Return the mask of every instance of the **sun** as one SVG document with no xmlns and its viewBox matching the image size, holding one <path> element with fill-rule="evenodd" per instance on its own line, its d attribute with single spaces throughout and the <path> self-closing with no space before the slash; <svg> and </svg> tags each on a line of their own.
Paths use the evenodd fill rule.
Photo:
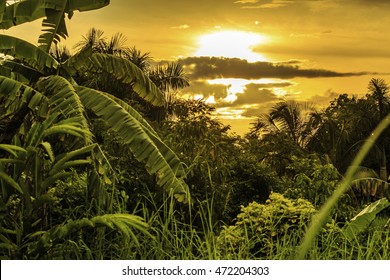
<svg viewBox="0 0 390 280">
<path fill-rule="evenodd" d="M 250 62 L 260 61 L 264 61 L 265 57 L 260 54 L 253 51 L 253 47 L 257 45 L 264 44 L 267 40 L 266 36 L 255 33 L 243 31 L 221 31 L 213 33 L 204 35 L 199 38 L 199 47 L 194 56 L 213 56 L 220 57 L 237 58 L 244 59 Z"/>
</svg>

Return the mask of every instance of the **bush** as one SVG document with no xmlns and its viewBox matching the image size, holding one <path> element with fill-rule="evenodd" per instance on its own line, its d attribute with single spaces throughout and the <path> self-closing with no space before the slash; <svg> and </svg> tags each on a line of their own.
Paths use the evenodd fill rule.
<svg viewBox="0 0 390 280">
<path fill-rule="evenodd" d="M 308 158 L 308 159 L 293 157 L 293 163 L 286 168 L 291 171 L 290 172 L 291 177 L 284 177 L 285 182 L 283 191 L 280 192 L 286 197 L 293 199 L 303 198 L 311 202 L 316 209 L 322 206 L 335 190 L 340 182 L 342 177 L 336 168 L 331 164 L 321 164 L 318 160 Z M 339 222 L 343 222 L 352 218 L 353 208 L 350 196 L 344 193 L 333 211 L 332 216 Z"/>
<path fill-rule="evenodd" d="M 231 169 L 231 176 L 229 182 L 232 191 L 231 192 L 227 210 L 228 216 L 231 220 L 239 214 L 240 210 L 240 205 L 248 205 L 251 201 L 256 201 L 263 204 L 268 198 L 271 192 L 280 184 L 280 180 L 275 172 L 268 166 L 258 161 L 257 157 L 245 153 L 241 153 L 235 159 Z"/>
<path fill-rule="evenodd" d="M 291 241 L 286 241 L 285 238 L 300 238 L 303 234 L 306 225 L 316 211 L 313 205 L 308 201 L 304 199 L 291 200 L 278 193 L 271 193 L 269 198 L 263 205 L 253 201 L 247 207 L 241 206 L 241 213 L 237 215 L 237 220 L 234 226 L 224 227 L 217 239 L 217 248 L 222 259 L 245 259 L 260 258 L 269 259 L 274 257 L 278 244 Z M 289 248 L 293 248 L 290 244 Z"/>
</svg>

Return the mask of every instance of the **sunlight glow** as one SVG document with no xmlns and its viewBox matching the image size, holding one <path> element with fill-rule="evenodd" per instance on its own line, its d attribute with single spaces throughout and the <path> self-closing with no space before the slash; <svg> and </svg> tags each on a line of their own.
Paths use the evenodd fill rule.
<svg viewBox="0 0 390 280">
<path fill-rule="evenodd" d="M 208 80 L 208 83 L 213 85 L 218 84 L 226 85 L 227 87 L 227 91 L 228 95 L 224 99 L 224 101 L 230 102 L 234 102 L 237 98 L 237 94 L 239 93 L 243 93 L 245 89 L 246 84 L 248 84 L 248 80 L 242 79 L 238 79 L 231 78 L 227 79 L 220 79 Z"/>
<path fill-rule="evenodd" d="M 284 89 L 276 88 L 274 90 L 275 95 L 279 97 L 283 97 L 287 96 L 288 92 Z"/>
<path fill-rule="evenodd" d="M 223 85 L 227 86 L 227 96 L 222 100 L 232 103 L 237 99 L 237 94 L 241 94 L 244 93 L 248 84 L 257 84 L 261 88 L 271 84 L 273 85 L 272 88 L 275 94 L 279 97 L 284 97 L 288 95 L 287 90 L 283 89 L 277 85 L 286 81 L 279 79 L 265 79 L 267 78 L 261 79 L 251 80 L 235 78 L 222 78 L 220 79 L 207 80 L 208 83 L 212 85 Z M 215 102 L 215 99 L 212 100 Z"/>
<path fill-rule="evenodd" d="M 212 95 L 208 97 L 205 101 L 207 104 L 215 104 L 216 103 L 215 99 L 216 98 Z"/>
<path fill-rule="evenodd" d="M 219 31 L 217 32 L 201 36 L 199 40 L 199 48 L 195 54 L 195 56 L 210 56 L 234 58 L 246 59 L 250 62 L 260 61 L 264 61 L 265 57 L 258 53 L 252 51 L 252 47 L 260 44 L 264 44 L 267 40 L 265 36 L 255 33 L 240 31 Z"/>
</svg>

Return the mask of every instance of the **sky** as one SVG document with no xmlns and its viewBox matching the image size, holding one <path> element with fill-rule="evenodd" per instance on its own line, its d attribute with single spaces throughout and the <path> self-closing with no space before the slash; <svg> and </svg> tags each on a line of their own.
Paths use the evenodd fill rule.
<svg viewBox="0 0 390 280">
<path fill-rule="evenodd" d="M 390 0 L 384 0 L 181 0 L 112 0 L 109 6 L 98 10 L 73 14 L 73 18 L 67 22 L 69 37 L 64 43 L 71 47 L 85 35 L 92 26 L 104 31 L 107 38 L 118 32 L 126 36 L 128 46 L 134 46 L 142 52 L 149 52 L 155 61 L 178 61 L 184 66 L 191 85 L 177 94 L 184 98 L 202 98 L 216 107 L 216 117 L 225 124 L 230 125 L 232 132 L 242 135 L 249 131 L 250 125 L 260 114 L 265 114 L 277 101 L 293 99 L 310 103 L 319 108 L 326 105 L 340 94 L 345 93 L 361 96 L 367 92 L 367 86 L 371 78 L 382 78 L 390 83 Z M 0 32 L 36 42 L 40 32 L 40 21 Z"/>
</svg>

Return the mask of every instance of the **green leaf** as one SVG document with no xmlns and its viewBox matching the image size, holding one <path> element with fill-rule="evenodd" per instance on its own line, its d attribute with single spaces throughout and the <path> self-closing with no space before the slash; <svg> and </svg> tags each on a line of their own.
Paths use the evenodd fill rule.
<svg viewBox="0 0 390 280">
<path fill-rule="evenodd" d="M 43 136 L 46 137 L 55 134 L 69 134 L 78 137 L 83 138 L 83 137 L 86 132 L 86 131 L 82 129 L 72 125 L 53 125 L 53 126 L 47 129 L 43 132 Z"/>
<path fill-rule="evenodd" d="M 134 228 L 146 235 L 151 236 L 151 235 L 148 231 L 149 226 L 141 217 L 130 214 L 107 214 L 105 215 L 92 217 L 91 219 L 84 218 L 79 220 L 68 220 L 65 224 L 54 227 L 44 233 L 38 241 L 34 252 L 45 252 L 45 249 L 59 242 L 73 232 L 80 230 L 86 227 L 92 228 L 97 227 L 106 227 L 113 230 L 116 230 L 128 238 L 132 237 L 137 244 L 138 242 L 137 238 L 132 229 Z"/>
<path fill-rule="evenodd" d="M 20 186 L 14 179 L 5 173 L 1 171 L 0 172 L 0 179 L 4 181 L 6 183 L 12 187 L 21 194 L 23 194 L 22 188 Z"/>
<path fill-rule="evenodd" d="M 60 40 L 60 36 L 65 39 L 68 35 L 67 29 L 65 23 L 65 10 L 67 2 L 61 1 L 58 3 L 63 6 L 58 9 L 46 9 L 46 19 L 44 19 L 42 24 L 44 33 L 40 36 L 38 41 L 41 49 L 48 53 L 53 43 L 57 44 Z"/>
<path fill-rule="evenodd" d="M 23 83 L 26 84 L 30 85 L 38 81 L 38 79 L 42 77 L 43 75 L 42 73 L 33 68 L 11 60 L 5 60 L 0 62 L 0 75 L 10 78 Z"/>
<path fill-rule="evenodd" d="M 152 104 L 156 106 L 163 106 L 165 102 L 164 97 L 162 93 L 158 88 L 149 78 L 145 73 L 134 64 L 126 59 L 107 54 L 102 54 L 96 53 L 91 56 L 92 68 L 91 70 L 100 71 L 102 70 L 112 75 L 117 79 L 124 83 L 132 86 L 134 91 L 141 97 Z"/>
<path fill-rule="evenodd" d="M 344 233 L 347 238 L 352 239 L 358 234 L 366 230 L 379 213 L 390 206 L 390 203 L 387 198 L 383 198 L 371 204 L 365 208 L 358 214 L 353 218 L 351 220 L 344 228 Z"/>
<path fill-rule="evenodd" d="M 39 145 L 41 145 L 46 152 L 46 153 L 49 157 L 52 162 L 55 160 L 54 154 L 51 144 L 48 142 L 43 142 Z"/>
<path fill-rule="evenodd" d="M 92 46 L 87 47 L 89 48 L 85 48 L 73 55 L 64 62 L 62 63 L 62 67 L 66 72 L 64 76 L 68 75 L 71 76 L 76 74 L 78 70 L 82 69 L 91 62 L 89 60 L 93 53 L 92 50 Z"/>
<path fill-rule="evenodd" d="M 26 153 L 27 151 L 23 148 L 15 145 L 5 144 L 0 144 L 0 149 L 4 150 L 10 153 L 14 156 L 17 157 L 17 152 L 19 152 Z"/>
<path fill-rule="evenodd" d="M 174 194 L 180 201 L 187 201 L 189 192 L 188 187 L 184 182 L 185 171 L 180 160 L 176 155 L 157 135 L 150 127 L 143 124 L 143 121 L 138 114 L 133 115 L 131 110 L 126 110 L 106 93 L 83 87 L 75 87 L 80 96 L 82 103 L 100 117 L 119 135 L 138 161 L 146 163 L 146 168 L 150 174 L 156 174 L 157 184 L 163 188 L 166 192 Z"/>
<path fill-rule="evenodd" d="M 59 117 L 56 129 L 63 129 L 65 132 L 77 136 L 82 136 L 87 146 L 93 142 L 92 137 L 86 116 L 86 112 L 82 103 L 72 84 L 65 79 L 59 76 L 50 76 L 44 79 L 41 79 L 37 85 L 38 89 L 43 92 L 49 97 L 48 104 L 51 114 L 59 114 Z M 65 131 L 68 129 L 68 132 Z"/>
<path fill-rule="evenodd" d="M 65 13 L 67 13 L 69 18 L 72 17 L 74 10 L 85 11 L 99 9 L 109 4 L 110 0 L 29 0 L 27 1 L 21 1 L 5 7 L 0 14 L 0 29 L 5 29 L 41 18 L 47 16 L 47 12 L 63 11 Z M 66 4 L 65 9 L 64 11 L 64 6 Z"/>
<path fill-rule="evenodd" d="M 5 12 L 7 0 L 0 0 L 0 22 L 2 22 L 4 13 Z"/>
<path fill-rule="evenodd" d="M 57 69 L 59 67 L 59 63 L 51 56 L 47 53 L 36 46 L 28 42 L 21 39 L 6 35 L 0 33 L 0 52 L 5 54 L 10 55 L 23 61 L 43 74 L 49 70 Z"/>
<path fill-rule="evenodd" d="M 65 154 L 58 155 L 54 164 L 52 168 L 49 173 L 49 175 L 52 175 L 66 168 L 67 168 L 66 164 L 70 159 L 86 154 L 90 153 L 95 147 L 97 145 L 94 144 L 87 146 L 70 152 Z"/>
</svg>

